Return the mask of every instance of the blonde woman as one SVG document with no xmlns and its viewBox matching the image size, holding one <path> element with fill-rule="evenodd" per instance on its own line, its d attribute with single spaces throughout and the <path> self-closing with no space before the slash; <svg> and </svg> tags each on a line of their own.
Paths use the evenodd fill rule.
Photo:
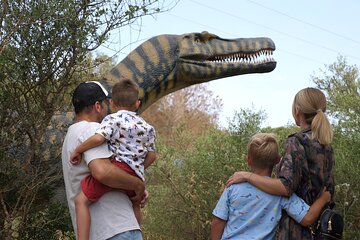
<svg viewBox="0 0 360 240">
<path fill-rule="evenodd" d="M 237 172 L 229 178 L 227 185 L 229 186 L 234 183 L 242 182 L 246 181 L 256 186 L 260 189 L 271 194 L 285 196 L 290 196 L 295 193 L 304 200 L 307 204 L 311 205 L 321 193 L 324 187 L 329 191 L 333 198 L 334 190 L 334 170 L 335 160 L 333 150 L 331 146 L 333 135 L 332 127 L 325 113 L 326 109 L 326 98 L 321 90 L 314 88 L 306 88 L 299 91 L 295 96 L 292 109 L 294 119 L 296 123 L 300 128 L 300 132 L 289 136 L 286 140 L 284 145 L 285 151 L 284 155 L 276 168 L 277 175 L 277 179 L 263 178 L 255 174 L 247 172 Z M 284 214 L 279 224 L 279 228 L 277 234 L 277 239 L 312 239 L 310 228 L 301 226 L 286 214 Z"/>
</svg>

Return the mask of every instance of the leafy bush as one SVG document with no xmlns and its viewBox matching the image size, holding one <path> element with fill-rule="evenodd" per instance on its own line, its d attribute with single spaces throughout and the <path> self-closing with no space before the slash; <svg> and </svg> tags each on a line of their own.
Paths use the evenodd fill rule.
<svg viewBox="0 0 360 240">
<path fill-rule="evenodd" d="M 54 202 L 47 207 L 41 210 L 31 214 L 29 222 L 30 224 L 25 227 L 24 231 L 24 235 L 21 239 L 27 240 L 31 240 L 35 239 L 40 240 L 60 240 L 64 239 L 69 240 L 76 240 L 73 232 L 71 220 L 67 205 L 65 205 L 59 202 Z"/>
<path fill-rule="evenodd" d="M 159 158 L 150 173 L 151 177 L 148 183 L 148 188 L 151 194 L 151 200 L 144 211 L 144 236 L 148 239 L 207 239 L 210 235 L 210 225 L 212 217 L 212 212 L 225 186 L 226 181 L 235 171 L 248 168 L 245 161 L 246 146 L 250 136 L 260 129 L 259 125 L 262 121 L 252 121 L 255 116 L 260 117 L 261 113 L 247 113 L 245 118 L 244 112 L 237 114 L 234 120 L 240 125 L 233 125 L 230 133 L 212 127 L 203 135 L 195 140 L 190 135 L 186 134 L 186 127 L 179 132 L 177 138 L 181 141 L 192 141 L 192 147 L 187 149 L 173 147 L 169 148 L 159 144 Z"/>
</svg>

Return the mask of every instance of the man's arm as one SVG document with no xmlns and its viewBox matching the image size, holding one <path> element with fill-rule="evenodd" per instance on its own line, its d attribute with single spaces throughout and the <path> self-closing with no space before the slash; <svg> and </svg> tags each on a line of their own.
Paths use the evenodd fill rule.
<svg viewBox="0 0 360 240">
<path fill-rule="evenodd" d="M 318 218 L 324 207 L 331 199 L 331 195 L 329 191 L 323 191 L 319 198 L 312 204 L 309 210 L 300 223 L 303 226 L 308 226 L 314 223 L 317 218 L 318 220 Z"/>
<path fill-rule="evenodd" d="M 113 164 L 111 163 L 109 159 L 94 159 L 88 164 L 91 174 L 95 179 L 104 184 L 110 187 L 135 191 L 136 195 L 131 201 L 137 201 L 141 200 L 145 190 L 145 186 L 143 181 L 139 178 L 131 175 L 127 173 Z"/>
<path fill-rule="evenodd" d="M 151 165 L 156 159 L 156 153 L 154 152 L 148 152 L 145 158 L 144 163 L 144 167 L 145 169 Z"/>
<path fill-rule="evenodd" d="M 249 172 L 245 172 L 241 171 L 240 172 L 236 172 L 228 179 L 227 184 L 226 184 L 228 188 L 231 184 L 243 182 L 248 182 L 255 186 L 261 190 L 267 193 L 274 195 L 284 196 L 288 197 L 289 195 L 288 191 L 287 190 L 283 184 L 280 179 L 265 178 L 256 174 Z"/>
<path fill-rule="evenodd" d="M 214 216 L 212 221 L 211 230 L 211 240 L 220 240 L 224 230 L 226 223 L 226 221 L 219 218 L 215 216 Z"/>
</svg>

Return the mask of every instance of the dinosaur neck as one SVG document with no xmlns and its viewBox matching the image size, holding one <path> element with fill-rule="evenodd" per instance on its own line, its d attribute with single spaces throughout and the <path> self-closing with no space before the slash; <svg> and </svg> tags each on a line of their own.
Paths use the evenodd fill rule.
<svg viewBox="0 0 360 240">
<path fill-rule="evenodd" d="M 126 78 L 131 79 L 137 82 L 140 88 L 140 97 L 142 100 L 142 106 L 139 110 L 140 112 L 158 99 L 167 94 L 185 86 L 176 86 L 176 78 L 175 74 L 177 41 L 178 39 L 177 35 L 161 35 L 150 39 L 142 44 L 133 51 L 125 58 L 104 78 L 106 85 L 110 88 L 122 78 Z"/>
</svg>

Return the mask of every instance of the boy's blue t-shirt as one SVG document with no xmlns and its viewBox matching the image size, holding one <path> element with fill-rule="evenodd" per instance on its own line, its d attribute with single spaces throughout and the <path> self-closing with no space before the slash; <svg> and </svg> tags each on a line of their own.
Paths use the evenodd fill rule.
<svg viewBox="0 0 360 240">
<path fill-rule="evenodd" d="M 306 214 L 310 207 L 300 198 L 293 193 L 290 198 L 272 195 L 264 192 L 249 183 L 241 183 L 239 184 L 234 184 L 225 189 L 213 211 L 213 215 L 227 222 L 221 239 L 274 239 L 277 225 L 281 217 L 282 208 L 294 219 L 298 222 L 300 222 Z"/>
</svg>

